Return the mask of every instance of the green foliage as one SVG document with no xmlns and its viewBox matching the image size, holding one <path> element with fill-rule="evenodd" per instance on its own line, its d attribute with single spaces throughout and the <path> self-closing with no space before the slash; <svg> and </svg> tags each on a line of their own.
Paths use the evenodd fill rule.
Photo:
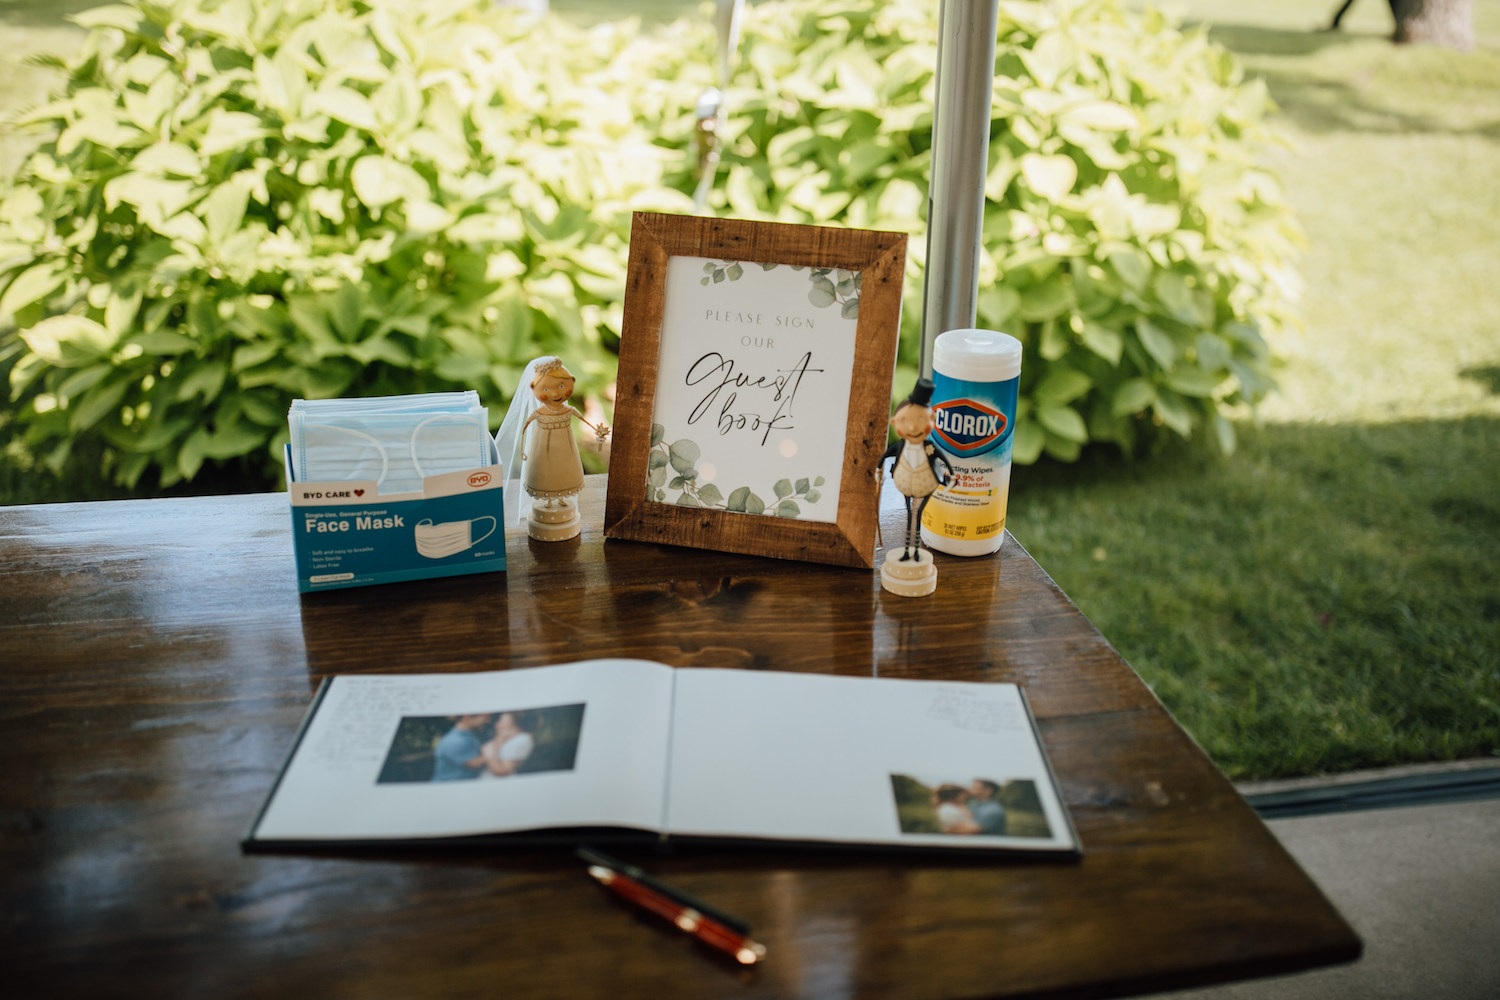
<svg viewBox="0 0 1500 1000">
<path fill-rule="evenodd" d="M 19 119 L 49 135 L 0 200 L 0 316 L 13 315 L 17 331 L 0 334 L 0 364 L 27 447 L 54 471 L 102 461 L 101 477 L 131 487 L 150 473 L 162 488 L 224 462 L 273 482 L 289 399 L 473 387 L 496 403 L 510 396 L 525 360 L 545 351 L 566 356 L 588 394 L 613 378 L 631 210 L 690 211 L 692 106 L 715 77 L 711 26 L 702 18 L 643 31 L 630 23 L 582 31 L 553 16 L 534 21 L 480 0 L 130 0 L 78 16 L 90 33 L 57 97 Z M 1135 447 L 1140 427 L 1159 426 L 1186 437 L 1208 427 L 1222 448 L 1233 447 L 1230 408 L 1259 400 L 1270 387 L 1267 336 L 1287 321 L 1296 234 L 1270 176 L 1251 161 L 1269 102 L 1221 50 L 1151 14 L 1126 13 L 1118 0 L 1002 3 L 979 323 L 1018 334 L 1027 345 L 1015 458 L 1074 458 L 1088 440 Z M 937 5 L 924 0 L 770 0 L 747 8 L 716 210 L 742 216 L 920 232 L 927 197 Z M 915 361 L 922 258 L 920 237 L 912 245 L 902 357 Z M 841 310 L 857 310 L 857 289 L 824 275 Z"/>
<path fill-rule="evenodd" d="M 28 447 L 55 471 L 67 468 L 79 441 L 104 444 L 104 477 L 129 486 L 153 470 L 161 487 L 192 477 L 206 464 L 240 459 L 274 483 L 289 399 L 469 388 L 497 402 L 509 396 L 527 359 L 545 351 L 567 356 L 585 391 L 599 391 L 613 376 L 630 211 L 689 209 L 666 176 L 688 134 L 675 99 L 656 96 L 649 81 L 660 74 L 694 88 L 692 67 L 710 61 L 669 27 L 647 40 L 628 26 L 583 32 L 558 19 L 535 21 L 470 0 L 415 4 L 375 0 L 135 0 L 79 15 L 91 34 L 69 66 L 63 93 L 19 120 L 52 132 L 0 203 L 0 315 L 14 315 L 19 330 L 0 340 L 0 364 L 10 361 L 10 391 Z"/>
<path fill-rule="evenodd" d="M 1291 267 L 1300 238 L 1271 176 L 1254 162 L 1270 103 L 1261 84 L 1244 82 L 1234 60 L 1199 33 L 1181 34 L 1162 15 L 1128 13 L 1117 0 L 1060 0 L 1054 4 L 1001 2 L 978 321 L 1021 337 L 1027 349 L 1015 443 L 1016 461 L 1033 462 L 1042 452 L 1071 461 L 1090 440 L 1137 447 L 1140 428 L 1156 426 L 1186 438 L 1206 427 L 1224 450 L 1233 449 L 1232 408 L 1260 400 L 1271 387 L 1267 337 L 1289 322 L 1297 283 Z M 929 194 L 937 4 L 907 0 L 876 3 L 791 0 L 757 5 L 745 25 L 742 46 L 747 66 L 730 98 L 726 176 L 717 207 L 738 216 L 916 231 Z M 901 358 L 914 365 L 920 309 L 922 247 L 913 240 Z"/>
</svg>

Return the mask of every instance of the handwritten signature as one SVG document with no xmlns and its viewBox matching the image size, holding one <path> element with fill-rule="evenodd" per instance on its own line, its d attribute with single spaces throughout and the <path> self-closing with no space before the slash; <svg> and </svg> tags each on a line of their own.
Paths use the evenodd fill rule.
<svg viewBox="0 0 1500 1000">
<path fill-rule="evenodd" d="M 790 368 L 777 370 L 774 375 L 753 376 L 737 371 L 735 361 L 717 352 L 709 352 L 698 359 L 688 370 L 685 381 L 688 386 L 711 386 L 693 408 L 687 422 L 692 426 L 717 408 L 716 423 L 721 436 L 737 429 L 763 430 L 760 444 L 764 446 L 773 430 L 792 430 L 792 405 L 804 376 L 813 372 L 822 373 L 824 369 L 811 368 L 812 357 L 809 350 Z M 739 390 L 770 391 L 769 401 L 762 395 L 755 397 L 767 402 L 770 413 L 737 409 Z"/>
</svg>

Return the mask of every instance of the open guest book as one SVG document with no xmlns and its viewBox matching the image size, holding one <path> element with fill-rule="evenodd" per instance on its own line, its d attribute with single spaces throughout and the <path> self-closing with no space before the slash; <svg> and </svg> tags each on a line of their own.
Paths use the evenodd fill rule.
<svg viewBox="0 0 1500 1000">
<path fill-rule="evenodd" d="M 529 669 L 467 674 L 336 676 L 320 686 L 288 759 L 242 845 L 246 850 L 353 844 L 699 840 L 812 843 L 881 847 L 1077 854 L 1081 847 L 1059 795 L 1025 699 L 1016 685 L 868 678 L 721 669 L 679 669 L 640 660 L 611 659 Z"/>
</svg>

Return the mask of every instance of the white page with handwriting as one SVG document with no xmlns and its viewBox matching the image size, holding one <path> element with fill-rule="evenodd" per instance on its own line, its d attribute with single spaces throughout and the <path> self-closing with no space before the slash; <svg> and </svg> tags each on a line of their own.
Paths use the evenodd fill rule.
<svg viewBox="0 0 1500 1000">
<path fill-rule="evenodd" d="M 919 845 L 958 848 L 1075 849 L 1075 838 L 1058 798 L 1018 688 L 1009 684 L 889 680 L 771 672 L 704 669 L 678 671 L 666 826 L 673 835 Z M 1000 818 L 981 798 L 1000 804 Z"/>
<path fill-rule="evenodd" d="M 600 660 L 555 667 L 468 674 L 338 676 L 325 694 L 253 835 L 258 840 L 368 840 L 458 836 L 569 826 L 620 826 L 656 830 L 660 821 L 674 672 L 660 664 L 628 660 Z M 521 761 L 514 772 L 498 776 L 473 763 L 493 743 L 491 756 Z"/>
</svg>

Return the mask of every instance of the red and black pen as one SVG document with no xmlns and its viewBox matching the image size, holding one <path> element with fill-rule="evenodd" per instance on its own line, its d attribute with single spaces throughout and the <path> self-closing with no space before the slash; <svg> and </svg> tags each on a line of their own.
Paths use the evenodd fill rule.
<svg viewBox="0 0 1500 1000">
<path fill-rule="evenodd" d="M 630 903 L 664 918 L 684 932 L 692 935 L 701 942 L 729 955 L 742 964 L 751 966 L 763 959 L 766 953 L 764 946 L 750 939 L 748 925 L 687 893 L 650 876 L 634 866 L 587 847 L 579 847 L 577 855 L 589 864 L 588 873 L 603 885 Z"/>
</svg>

